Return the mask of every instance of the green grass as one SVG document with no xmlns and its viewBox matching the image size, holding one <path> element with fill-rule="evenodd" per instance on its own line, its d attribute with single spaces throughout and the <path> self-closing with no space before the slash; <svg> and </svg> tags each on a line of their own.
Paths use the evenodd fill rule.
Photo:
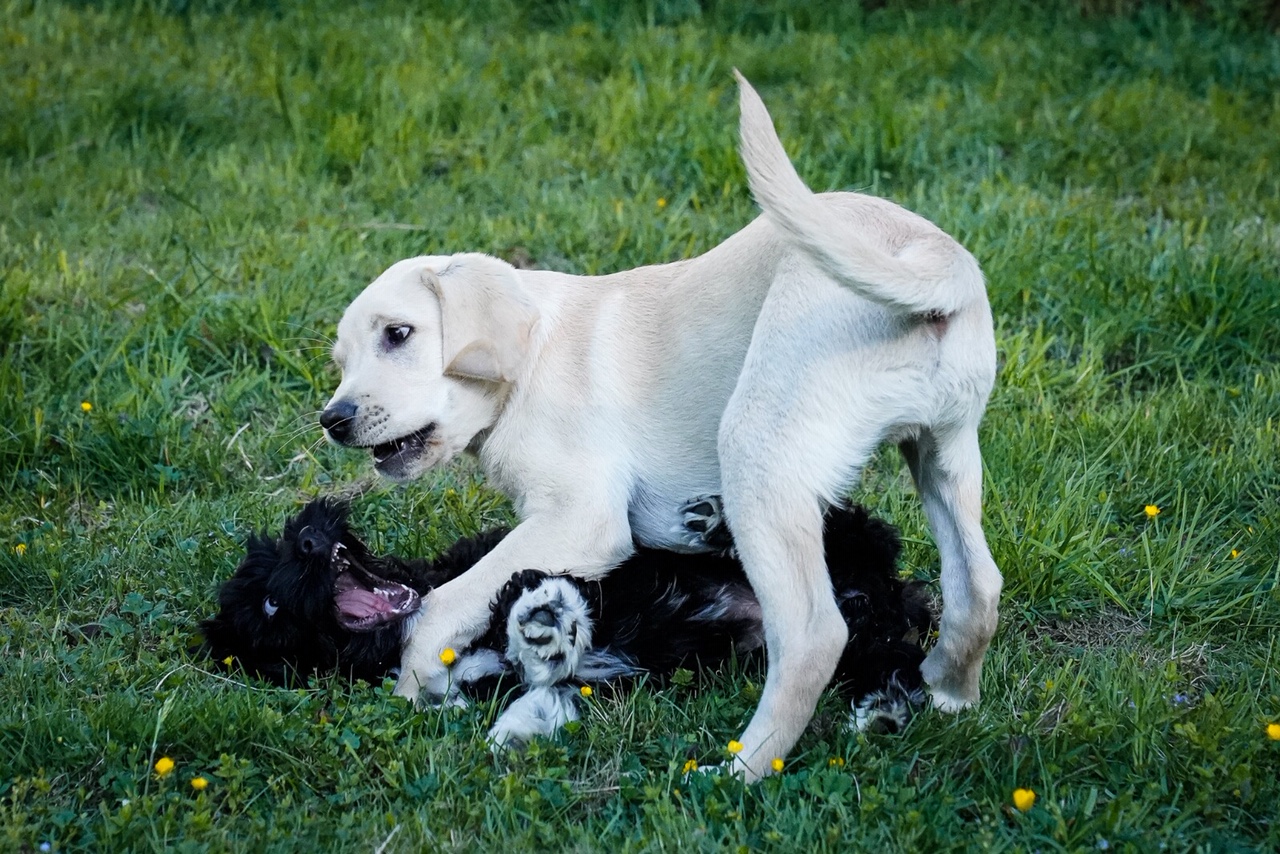
<svg viewBox="0 0 1280 854">
<path fill-rule="evenodd" d="M 1011 849 L 1246 850 L 1280 846 L 1280 745 L 1264 735 L 1280 708 L 1280 43 L 1248 3 L 1198 2 L 1190 13 L 1133 3 L 1084 3 L 1085 15 L 1008 2 L 780 11 L 793 4 L 655 1 L 618 12 L 602 2 L 391 4 L 68 3 L 0 1 L 0 652 L 0 849 L 158 849 L 615 850 Z M 716 778 L 680 779 L 687 756 L 714 759 L 751 713 L 761 675 L 748 669 L 593 700 L 585 726 L 521 755 L 492 760 L 482 741 L 493 708 L 413 714 L 383 687 L 323 682 L 290 692 L 220 676 L 186 650 L 249 530 L 276 526 L 309 495 L 364 490 L 358 516 L 380 546 L 429 555 L 457 537 L 510 518 L 510 509 L 465 461 L 409 489 L 372 481 L 364 458 L 322 445 L 313 418 L 335 384 L 326 346 L 343 306 L 388 263 L 413 253 L 481 250 L 575 272 L 605 271 L 701 253 L 754 216 L 735 146 L 734 65 L 759 86 L 803 175 L 815 189 L 866 188 L 918 210 L 961 239 L 984 264 L 998 326 L 1001 374 L 984 427 L 987 535 L 1006 578 L 1002 625 L 989 657 L 980 708 L 954 717 L 925 713 L 900 737 L 849 736 L 830 697 L 781 776 L 751 788 Z M 912 576 L 935 578 L 937 557 L 901 462 L 888 452 L 875 460 L 856 496 L 902 527 Z M 1039 793 L 1030 813 L 1010 809 L 1015 786 Z M 149 770 L 162 754 L 178 764 L 164 780 Z"/>
</svg>

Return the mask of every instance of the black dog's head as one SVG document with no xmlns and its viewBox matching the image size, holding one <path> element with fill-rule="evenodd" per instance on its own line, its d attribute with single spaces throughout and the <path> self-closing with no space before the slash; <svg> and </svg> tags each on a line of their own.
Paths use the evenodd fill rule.
<svg viewBox="0 0 1280 854">
<path fill-rule="evenodd" d="M 246 556 L 219 592 L 219 613 L 201 624 L 210 654 L 219 661 L 229 656 L 245 669 L 281 685 L 310 673 L 337 669 L 354 678 L 379 679 L 398 663 L 404 621 L 418 610 L 423 585 L 409 586 L 414 580 L 403 562 L 375 557 L 348 527 L 348 507 L 342 502 L 318 498 L 289 521 L 279 539 L 253 535 L 248 542 Z"/>
</svg>

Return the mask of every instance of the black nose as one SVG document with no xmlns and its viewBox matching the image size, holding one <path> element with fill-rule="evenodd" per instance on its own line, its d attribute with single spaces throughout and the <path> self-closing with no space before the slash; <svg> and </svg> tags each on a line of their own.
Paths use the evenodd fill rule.
<svg viewBox="0 0 1280 854">
<path fill-rule="evenodd" d="M 301 532 L 298 542 L 298 546 L 303 555 L 310 557 L 325 555 L 328 551 L 327 537 L 309 526 Z"/>
<path fill-rule="evenodd" d="M 319 420 L 321 425 L 329 434 L 334 441 L 344 443 L 349 439 L 358 407 L 355 403 L 343 400 L 333 403 L 321 413 Z"/>
</svg>

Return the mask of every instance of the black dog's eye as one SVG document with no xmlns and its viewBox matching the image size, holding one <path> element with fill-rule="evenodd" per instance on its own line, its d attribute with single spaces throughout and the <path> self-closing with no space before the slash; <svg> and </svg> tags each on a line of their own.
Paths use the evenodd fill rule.
<svg viewBox="0 0 1280 854">
<path fill-rule="evenodd" d="M 398 347 L 404 343 L 411 335 L 413 331 L 413 327 L 408 325 L 401 324 L 387 326 L 384 331 L 384 337 L 386 344 L 389 349 Z"/>
<path fill-rule="evenodd" d="M 263 611 L 268 618 L 272 617 L 278 612 L 278 606 L 273 597 L 267 596 L 263 602 Z"/>
</svg>

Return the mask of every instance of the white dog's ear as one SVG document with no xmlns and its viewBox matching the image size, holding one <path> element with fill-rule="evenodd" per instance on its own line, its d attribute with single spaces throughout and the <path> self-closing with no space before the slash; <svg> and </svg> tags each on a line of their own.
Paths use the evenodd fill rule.
<svg viewBox="0 0 1280 854">
<path fill-rule="evenodd" d="M 510 383 L 528 353 L 533 328 L 539 317 L 539 313 L 511 269 L 495 259 L 454 262 L 438 274 L 430 270 L 423 270 L 423 281 L 438 297 L 441 314 L 444 373 L 451 376 Z"/>
</svg>

